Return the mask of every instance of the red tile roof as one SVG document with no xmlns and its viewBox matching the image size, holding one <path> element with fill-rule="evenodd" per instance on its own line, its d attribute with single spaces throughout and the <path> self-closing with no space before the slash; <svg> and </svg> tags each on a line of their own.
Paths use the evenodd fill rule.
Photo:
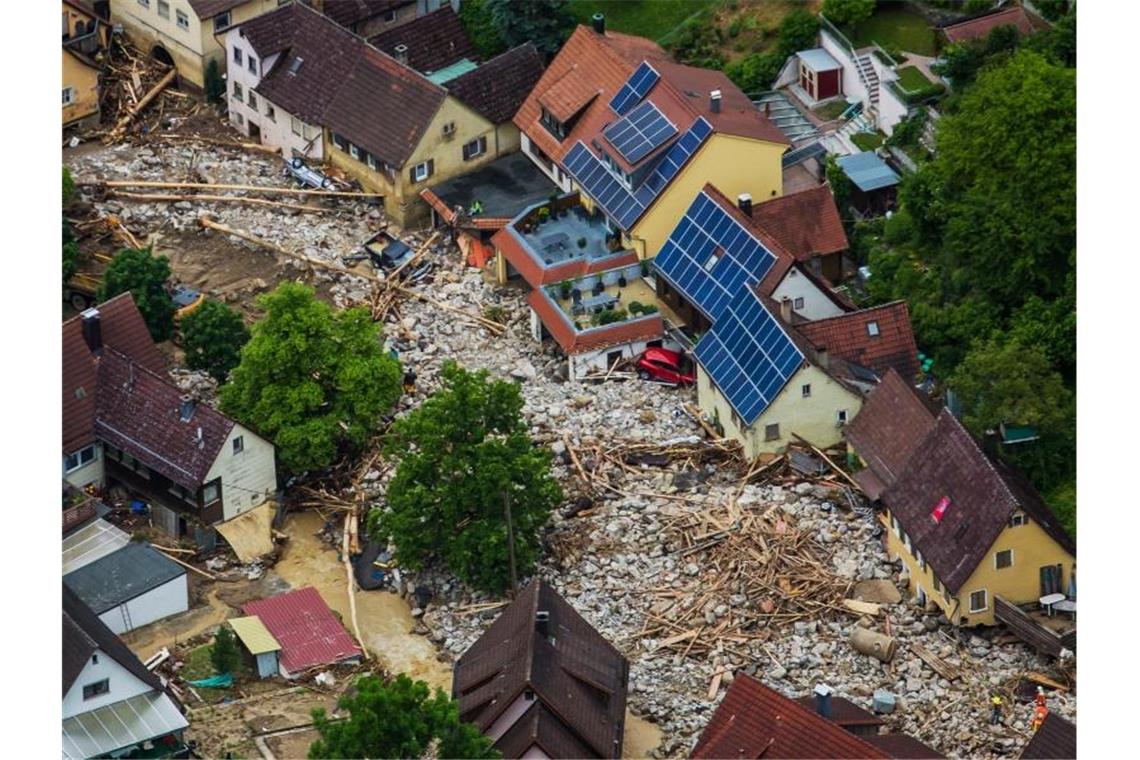
<svg viewBox="0 0 1140 760">
<path fill-rule="evenodd" d="M 287 593 L 246 603 L 241 608 L 246 615 L 256 615 L 281 645 L 280 664 L 290 674 L 299 673 L 309 668 L 328 665 L 362 656 L 362 651 L 331 611 L 315 588 L 305 587 Z"/>
<path fill-rule="evenodd" d="M 569 355 L 584 353 L 608 346 L 621 345 L 641 340 L 653 340 L 664 334 L 664 323 L 659 313 L 599 327 L 590 327 L 580 331 L 575 329 L 569 319 L 562 311 L 539 287 L 528 294 L 527 302 L 534 310 L 560 347 Z"/>
<path fill-rule="evenodd" d="M 755 226 L 771 234 L 799 261 L 808 261 L 814 257 L 845 251 L 849 245 L 833 196 L 828 185 L 820 186 L 753 205 L 751 216 Z"/>
<path fill-rule="evenodd" d="M 918 370 L 917 349 L 910 323 L 907 305 L 903 300 L 896 302 L 797 325 L 797 330 L 816 346 L 825 348 L 830 355 L 869 369 L 882 376 L 892 368 L 905 378 L 914 377 Z M 878 334 L 870 334 L 872 323 L 877 324 Z"/>
<path fill-rule="evenodd" d="M 401 44 L 407 46 L 407 65 L 424 74 L 438 71 L 463 59 L 477 60 L 478 56 L 466 33 L 458 16 L 449 3 L 437 10 L 369 38 L 371 44 L 391 56 L 396 57 L 396 47 Z"/>
<path fill-rule="evenodd" d="M 477 68 L 445 83 L 447 90 L 495 124 L 509 123 L 543 72 L 543 61 L 534 44 L 528 42 L 491 59 Z"/>
<path fill-rule="evenodd" d="M 95 441 L 94 429 L 97 359 L 83 338 L 82 318 L 78 316 L 62 323 L 62 453 L 71 453 Z M 98 305 L 102 344 L 130 357 L 139 364 L 153 372 L 164 373 L 166 369 L 165 361 L 156 347 L 130 293 L 123 293 Z"/>
<path fill-rule="evenodd" d="M 997 26 L 1012 25 L 1016 27 L 1020 33 L 1028 35 L 1034 32 L 1035 28 L 1027 12 L 1021 6 L 1015 6 L 987 15 L 941 28 L 949 42 L 954 43 L 985 38 Z"/>
<path fill-rule="evenodd" d="M 755 679 L 743 673 L 738 673 L 691 753 L 693 758 L 778 758 L 787 760 L 826 758 L 889 758 L 888 754 L 807 708 L 765 686 Z"/>
<path fill-rule="evenodd" d="M 1066 550 L 1075 554 L 1075 547 L 1056 519 L 1028 484 L 1008 467 L 987 457 L 974 439 L 948 410 L 944 409 L 938 416 L 935 426 L 913 453 L 903 473 L 880 497 L 951 593 L 956 594 L 987 554 L 994 541 L 1006 526 L 1013 510 L 1022 508 Z M 934 508 L 944 498 L 950 502 L 939 521 L 932 518 Z"/>
<path fill-rule="evenodd" d="M 690 114 L 683 127 L 687 127 L 699 115 L 709 121 L 717 132 L 761 140 L 790 147 L 789 140 L 722 71 L 691 66 L 670 62 L 655 65 L 661 75 L 659 82 L 646 97 L 655 102 L 667 87 L 671 91 L 670 95 L 682 102 Z M 722 92 L 720 111 L 715 113 L 710 110 L 710 94 L 714 89 Z"/>
<path fill-rule="evenodd" d="M 615 117 L 607 104 L 642 61 L 647 59 L 654 64 L 668 60 L 667 53 L 655 43 L 643 38 L 608 31 L 600 36 L 590 26 L 579 25 L 556 55 L 515 116 L 514 123 L 545 153 L 558 163 L 579 138 L 585 141 L 602 130 Z M 580 106 L 586 105 L 564 140 L 559 141 L 540 124 L 541 103 L 550 99 L 561 120 L 567 123 Z"/>
<path fill-rule="evenodd" d="M 892 369 L 882 379 L 866 398 L 860 411 L 844 430 L 844 435 L 867 466 L 855 476 L 869 498 L 878 500 L 884 488 L 892 484 L 905 470 L 906 465 L 913 453 L 934 427 L 939 408 L 928 398 L 924 396 Z"/>
<path fill-rule="evenodd" d="M 94 432 L 98 438 L 127 452 L 149 468 L 192 491 L 201 487 L 235 423 L 207 404 L 197 403 L 190 419 L 184 423 L 180 418 L 182 391 L 162 375 L 153 372 L 113 349 L 107 347 L 98 362 L 95 402 Z"/>
<path fill-rule="evenodd" d="M 628 672 L 627 660 L 545 582 L 534 579 L 455 663 L 452 695 L 458 699 L 460 716 L 486 732 L 527 688 L 532 691 L 541 711 L 529 710 L 509 725 L 494 745 L 507 757 L 520 757 L 534 738 L 551 757 L 621 757 Z M 538 612 L 548 613 L 545 634 L 537 623 Z"/>
</svg>

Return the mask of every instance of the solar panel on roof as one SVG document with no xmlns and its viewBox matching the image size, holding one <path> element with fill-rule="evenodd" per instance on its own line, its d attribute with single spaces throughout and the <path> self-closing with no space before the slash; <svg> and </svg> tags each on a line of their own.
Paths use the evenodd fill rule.
<svg viewBox="0 0 1140 760">
<path fill-rule="evenodd" d="M 776 261 L 776 257 L 732 215 L 703 191 L 698 194 L 661 249 L 654 262 L 657 270 L 710 320 L 715 323 L 722 311 L 743 287 L 749 287 L 762 280 Z M 710 258 L 719 251 L 717 259 L 710 268 Z"/>
<path fill-rule="evenodd" d="M 646 62 L 642 62 L 638 68 L 622 86 L 610 102 L 610 107 L 618 114 L 623 116 L 637 104 L 649 91 L 659 79 L 658 73 Z"/>
<path fill-rule="evenodd" d="M 602 133 L 629 164 L 634 164 L 662 145 L 677 133 L 677 127 L 664 116 L 654 103 L 646 101 L 635 108 L 623 118 L 605 128 Z"/>
<path fill-rule="evenodd" d="M 742 288 L 723 312 L 712 328 L 699 342 L 695 351 L 696 358 L 746 424 L 750 426 L 772 402 L 802 363 L 803 356 L 773 315 L 769 312 L 751 288 Z"/>
<path fill-rule="evenodd" d="M 654 170 L 638 189 L 636 194 L 639 200 L 647 207 L 655 200 L 657 195 L 675 176 L 713 131 L 711 124 L 701 116 L 664 154 Z"/>
</svg>

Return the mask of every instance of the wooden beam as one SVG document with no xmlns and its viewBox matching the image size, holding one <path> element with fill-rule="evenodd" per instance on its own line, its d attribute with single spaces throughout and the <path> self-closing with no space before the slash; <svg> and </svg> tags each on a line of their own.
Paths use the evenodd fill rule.
<svg viewBox="0 0 1140 760">
<path fill-rule="evenodd" d="M 335 210 L 317 206 L 303 205 L 271 200 L 241 196 L 202 194 L 192 195 L 132 193 L 112 190 L 107 195 L 114 198 L 139 202 L 178 202 L 182 201 L 195 202 L 220 202 L 239 203 L 291 209 L 308 212 L 325 213 Z"/>
<path fill-rule="evenodd" d="M 173 561 L 211 580 L 217 580 L 217 576 L 207 572 L 187 563 L 182 560 L 155 547 L 162 554 Z"/>
<path fill-rule="evenodd" d="M 813 452 L 819 456 L 834 470 L 850 483 L 853 487 L 857 489 L 862 493 L 863 489 L 855 480 L 829 458 L 825 453 L 803 437 L 793 432 L 792 435 L 803 444 L 808 446 Z"/>
<path fill-rule="evenodd" d="M 111 131 L 109 135 L 112 139 L 117 139 L 129 123 L 164 89 L 173 82 L 177 74 L 176 69 L 171 69 L 166 75 L 131 108 L 120 118 Z"/>
<path fill-rule="evenodd" d="M 131 188 L 192 189 L 231 190 L 251 191 L 272 194 L 318 195 L 323 196 L 340 197 L 383 198 L 383 194 L 363 192 L 319 190 L 304 188 L 215 183 L 172 182 L 137 180 L 122 180 L 106 181 L 94 180 L 76 182 L 77 186 L 86 187 Z"/>
</svg>

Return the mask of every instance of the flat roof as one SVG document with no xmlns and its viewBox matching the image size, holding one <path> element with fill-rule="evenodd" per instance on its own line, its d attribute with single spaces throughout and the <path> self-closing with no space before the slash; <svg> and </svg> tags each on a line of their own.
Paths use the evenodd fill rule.
<svg viewBox="0 0 1140 760">
<path fill-rule="evenodd" d="M 823 48 L 816 48 L 797 52 L 797 57 L 813 70 L 819 72 L 840 69 L 841 65 Z"/>
<path fill-rule="evenodd" d="M 483 217 L 513 218 L 529 206 L 546 200 L 559 189 L 535 164 L 522 153 L 513 153 L 492 162 L 473 172 L 446 181 L 429 189 L 449 207 L 462 206 L 466 211 L 476 199 L 483 205 Z"/>
<path fill-rule="evenodd" d="M 64 582 L 97 616 L 185 574 L 186 570 L 147 544 L 131 542 L 117 551 L 107 555 L 64 576 Z"/>
<path fill-rule="evenodd" d="M 478 64 L 466 58 L 464 58 L 456 62 L 437 71 L 424 75 L 431 81 L 436 84 L 441 85 L 462 75 L 478 68 Z"/>
<path fill-rule="evenodd" d="M 130 543 L 130 535 L 103 519 L 96 519 L 64 537 L 62 549 L 62 573 L 66 575 L 121 549 Z"/>
<path fill-rule="evenodd" d="M 865 151 L 860 153 L 842 157 L 837 160 L 837 164 L 851 180 L 861 191 L 866 192 L 899 184 L 900 178 L 881 158 L 871 151 Z"/>
<path fill-rule="evenodd" d="M 281 650 L 281 646 L 257 616 L 253 615 L 228 620 L 238 637 L 250 652 L 254 655 Z"/>
<path fill-rule="evenodd" d="M 63 757 L 78 759 L 105 756 L 112 752 L 184 729 L 188 726 L 188 721 L 178 710 L 167 695 L 159 691 L 151 690 L 121 701 L 64 719 L 62 723 Z"/>
</svg>

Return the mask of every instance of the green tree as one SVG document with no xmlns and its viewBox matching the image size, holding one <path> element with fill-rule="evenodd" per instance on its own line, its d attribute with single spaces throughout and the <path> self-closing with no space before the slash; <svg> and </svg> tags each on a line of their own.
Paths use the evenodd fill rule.
<svg viewBox="0 0 1140 760">
<path fill-rule="evenodd" d="M 433 748 L 432 756 L 443 758 L 501 758 L 491 743 L 474 725 L 460 721 L 457 703 L 437 688 L 433 696 L 424 681 L 413 681 L 402 673 L 387 683 L 374 676 L 364 676 L 338 702 L 339 709 L 348 711 L 349 718 L 339 721 L 331 721 L 322 707 L 312 711 L 314 725 L 320 736 L 310 747 L 308 757 L 313 759 L 330 758 L 423 758 Z"/>
<path fill-rule="evenodd" d="M 796 9 L 786 15 L 780 23 L 777 34 L 779 54 L 781 58 L 785 59 L 798 51 L 815 47 L 815 40 L 819 25 L 818 17 L 804 9 Z"/>
<path fill-rule="evenodd" d="M 558 50 L 574 28 L 574 19 L 570 13 L 568 0 L 530 0 L 521 4 L 515 0 L 484 0 L 502 40 L 509 49 L 528 42 L 533 42 L 537 48 L 549 60 Z"/>
<path fill-rule="evenodd" d="M 62 222 L 62 278 L 65 285 L 69 282 L 76 272 L 78 267 L 78 259 L 79 255 L 78 244 L 75 240 L 70 224 L 65 217 Z"/>
<path fill-rule="evenodd" d="M 218 630 L 214 638 L 214 642 L 210 652 L 210 659 L 216 673 L 220 674 L 233 673 L 239 664 L 239 653 L 233 633 L 227 625 L 223 624 Z"/>
<path fill-rule="evenodd" d="M 221 74 L 219 65 L 216 59 L 211 59 L 208 63 L 204 75 L 204 94 L 208 102 L 217 104 L 223 102 L 227 91 L 226 83 Z"/>
<path fill-rule="evenodd" d="M 822 9 L 823 14 L 832 22 L 840 26 L 855 27 L 860 23 L 870 18 L 875 9 L 876 0 L 825 0 Z"/>
<path fill-rule="evenodd" d="M 510 561 L 506 507 L 509 500 L 518 575 L 531 570 L 539 552 L 539 534 L 551 511 L 562 499 L 562 491 L 550 473 L 550 453 L 530 442 L 521 413 L 523 402 L 518 386 L 512 382 L 488 381 L 487 371 L 469 372 L 449 361 L 442 368 L 443 387 L 409 415 L 396 421 L 386 451 L 399 464 L 388 489 L 388 509 L 372 513 L 369 524 L 374 534 L 391 536 L 404 566 L 420 568 L 431 558 L 440 557 L 460 579 L 484 591 L 499 592 L 508 586 Z"/>
<path fill-rule="evenodd" d="M 461 5 L 459 12 L 459 19 L 473 45 L 481 58 L 485 61 L 505 51 L 506 47 L 489 9 L 487 0 L 465 0 Z"/>
<path fill-rule="evenodd" d="M 1049 21 L 1058 21 L 1064 15 L 1069 14 L 1070 6 L 1070 0 L 1036 0 L 1033 4 L 1036 9 Z"/>
<path fill-rule="evenodd" d="M 182 320 L 181 328 L 187 364 L 192 369 L 206 370 L 220 382 L 224 381 L 229 372 L 238 364 L 242 347 L 248 342 L 250 334 L 240 314 L 219 301 L 207 300 L 196 310 Z"/>
<path fill-rule="evenodd" d="M 102 283 L 96 296 L 100 302 L 125 292 L 131 293 L 153 339 L 160 342 L 169 339 L 173 329 L 174 304 L 167 290 L 167 282 L 171 273 L 168 259 L 164 256 L 154 256 L 149 247 L 144 249 L 122 249 L 114 257 L 105 270 Z"/>
<path fill-rule="evenodd" d="M 747 94 L 756 94 L 769 89 L 784 62 L 784 58 L 776 53 L 753 53 L 729 63 L 725 68 L 725 74 Z"/>
<path fill-rule="evenodd" d="M 76 187 L 70 171 L 67 167 L 63 167 L 62 172 L 62 205 L 64 209 L 68 208 L 71 204 L 74 198 Z"/>
<path fill-rule="evenodd" d="M 1062 18 L 1049 29 L 1042 30 L 1031 36 L 1025 43 L 1026 47 L 1038 52 L 1060 65 L 1072 68 L 1076 66 L 1077 58 L 1077 21 L 1076 12 L 1072 12 Z"/>
<path fill-rule="evenodd" d="M 284 283 L 272 292 L 261 296 L 257 302 L 266 315 L 252 327 L 252 337 L 241 351 L 241 360 L 220 392 L 221 410 L 272 440 L 277 448 L 278 461 L 285 471 L 296 474 L 330 465 L 339 453 L 359 450 L 376 430 L 382 415 L 390 411 L 401 395 L 401 372 L 398 362 L 382 350 L 380 330 L 366 310 L 357 308 L 334 313 L 328 304 L 317 300 L 312 289 L 296 283 Z"/>
</svg>

